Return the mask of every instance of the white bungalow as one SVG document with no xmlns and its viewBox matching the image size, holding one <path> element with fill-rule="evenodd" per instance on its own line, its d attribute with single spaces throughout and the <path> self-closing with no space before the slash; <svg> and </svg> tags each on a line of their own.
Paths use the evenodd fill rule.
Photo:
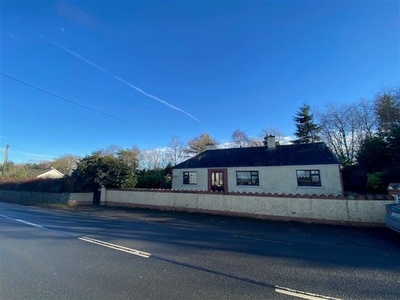
<svg viewBox="0 0 400 300">
<path fill-rule="evenodd" d="M 287 145 L 276 145 L 274 136 L 268 139 L 268 147 L 231 148 L 227 149 L 209 149 L 173 167 L 172 189 L 206 191 L 239 192 L 293 194 L 342 195 L 343 187 L 339 161 L 324 143 L 295 144 Z"/>
</svg>

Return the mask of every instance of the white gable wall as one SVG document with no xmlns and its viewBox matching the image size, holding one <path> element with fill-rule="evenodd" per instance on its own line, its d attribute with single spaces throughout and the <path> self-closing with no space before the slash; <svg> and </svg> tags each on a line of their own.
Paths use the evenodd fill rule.
<svg viewBox="0 0 400 300">
<path fill-rule="evenodd" d="M 55 179 L 64 177 L 64 174 L 55 169 L 52 169 L 48 171 L 37 176 L 37 178 L 46 179 Z"/>
<path fill-rule="evenodd" d="M 227 168 L 228 178 L 228 192 L 248 192 L 288 194 L 307 194 L 328 195 L 332 194 L 337 195 L 343 194 L 340 170 L 338 165 L 332 165 L 293 166 L 251 167 Z M 208 169 L 173 169 L 172 189 L 208 191 Z M 298 187 L 296 170 L 320 170 L 321 187 Z M 245 186 L 236 184 L 236 171 L 258 171 L 259 177 L 259 186 Z M 195 171 L 197 175 L 197 185 L 191 185 L 183 184 L 183 172 L 188 171 Z"/>
</svg>

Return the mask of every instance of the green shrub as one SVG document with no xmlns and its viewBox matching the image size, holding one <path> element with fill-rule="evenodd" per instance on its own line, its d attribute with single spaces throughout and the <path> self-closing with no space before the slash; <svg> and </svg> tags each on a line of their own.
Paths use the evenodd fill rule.
<svg viewBox="0 0 400 300">
<path fill-rule="evenodd" d="M 136 188 L 143 188 L 162 189 L 170 189 L 171 187 L 171 182 L 165 176 L 161 175 L 138 175 L 137 178 L 137 183 L 135 187 Z"/>
<path fill-rule="evenodd" d="M 384 174 L 386 173 L 382 172 L 374 172 L 376 173 L 368 174 L 367 175 L 367 187 L 372 189 L 377 192 L 381 192 L 385 191 L 385 186 L 382 179 Z"/>
</svg>

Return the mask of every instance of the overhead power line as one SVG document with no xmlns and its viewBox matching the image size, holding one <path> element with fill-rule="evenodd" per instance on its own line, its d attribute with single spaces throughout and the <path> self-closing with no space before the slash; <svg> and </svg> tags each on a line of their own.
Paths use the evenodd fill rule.
<svg viewBox="0 0 400 300">
<path fill-rule="evenodd" d="M 13 145 L 12 148 L 9 149 L 14 150 L 12 151 L 16 152 L 15 149 L 17 149 L 25 153 L 22 153 L 24 154 L 18 153 L 20 156 L 23 155 L 28 156 L 37 155 L 53 157 L 54 157 L 58 156 L 54 154 L 45 153 L 28 149 L 24 149 L 24 148 L 17 147 Z"/>
<path fill-rule="evenodd" d="M 90 107 L 71 100 L 48 91 L 33 85 L 1 72 L 0 73 L 1 75 L 22 84 L 29 87 L 37 90 L 54 97 L 60 99 L 69 103 L 80 107 L 91 111 L 122 122 L 148 130 L 163 134 L 168 135 L 172 137 L 177 137 L 177 135 L 175 135 L 164 132 L 132 122 L 121 118 L 101 111 Z M 186 140 L 187 140 L 187 138 L 179 137 Z"/>
<path fill-rule="evenodd" d="M 26 149 L 20 148 L 10 144 L 9 148 L 9 152 L 13 153 L 18 156 L 23 160 L 19 160 L 21 161 L 30 161 L 35 160 L 40 161 L 47 160 L 52 160 L 59 155 L 45 153 Z M 0 155 L 4 153 L 3 147 L 4 147 L 8 146 L 4 144 L 0 144 Z M 37 157 L 37 159 L 34 159 L 34 157 Z"/>
</svg>

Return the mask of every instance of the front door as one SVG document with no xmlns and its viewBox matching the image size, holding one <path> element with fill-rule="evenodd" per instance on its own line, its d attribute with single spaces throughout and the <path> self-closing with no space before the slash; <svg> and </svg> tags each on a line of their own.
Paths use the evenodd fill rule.
<svg viewBox="0 0 400 300">
<path fill-rule="evenodd" d="M 226 169 L 220 169 L 218 170 L 209 170 L 208 174 L 209 182 L 208 186 L 210 191 L 227 192 L 227 173 Z"/>
</svg>

